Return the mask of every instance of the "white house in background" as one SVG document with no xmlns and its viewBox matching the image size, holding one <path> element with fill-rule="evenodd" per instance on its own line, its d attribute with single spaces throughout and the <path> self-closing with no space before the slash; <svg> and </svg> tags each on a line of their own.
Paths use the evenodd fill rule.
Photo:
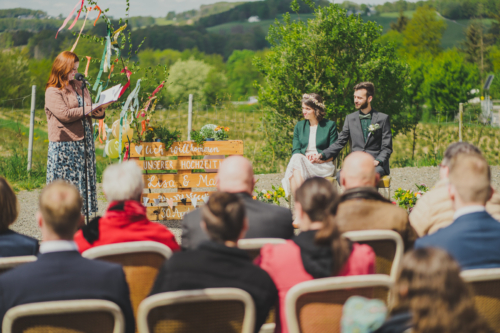
<svg viewBox="0 0 500 333">
<path fill-rule="evenodd" d="M 248 22 L 251 23 L 260 22 L 260 18 L 257 16 L 252 16 L 248 18 Z"/>
</svg>

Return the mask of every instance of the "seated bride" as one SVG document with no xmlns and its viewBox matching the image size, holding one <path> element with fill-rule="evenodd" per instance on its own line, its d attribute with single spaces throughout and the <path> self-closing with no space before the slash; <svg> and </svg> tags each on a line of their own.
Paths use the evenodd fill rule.
<svg viewBox="0 0 500 333">
<path fill-rule="evenodd" d="M 314 93 L 303 95 L 302 104 L 302 112 L 305 119 L 297 123 L 294 130 L 292 157 L 287 167 L 284 179 L 281 181 L 287 197 L 291 194 L 295 196 L 295 191 L 300 187 L 304 180 L 313 177 L 323 177 L 332 176 L 335 171 L 335 166 L 331 159 L 324 161 L 320 160 L 316 162 L 312 162 L 315 156 L 334 143 L 339 138 L 335 121 L 324 119 L 326 113 L 322 97 Z"/>
</svg>

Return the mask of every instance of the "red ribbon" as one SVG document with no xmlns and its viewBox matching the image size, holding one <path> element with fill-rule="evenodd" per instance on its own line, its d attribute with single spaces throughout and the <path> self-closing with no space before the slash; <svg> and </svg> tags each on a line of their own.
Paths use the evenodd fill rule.
<svg viewBox="0 0 500 333">
<path fill-rule="evenodd" d="M 84 2 L 84 0 L 81 0 L 81 4 L 80 9 L 78 12 L 78 13 L 70 27 L 67 29 L 69 30 L 73 28 L 73 27 L 76 23 L 80 15 L 83 8 Z"/>
<path fill-rule="evenodd" d="M 128 157 L 129 151 L 129 147 L 127 144 L 126 149 L 126 150 L 123 160 L 124 162 Z"/>
<path fill-rule="evenodd" d="M 77 3 L 71 12 L 68 16 L 64 21 L 62 25 L 58 30 L 56 34 L 55 38 L 57 38 L 58 34 L 66 25 L 70 19 L 71 17 L 74 13 L 77 7 L 80 2 L 77 2 Z M 83 6 L 83 0 L 81 5 Z"/>
<path fill-rule="evenodd" d="M 119 95 L 119 98 L 123 95 L 126 90 L 130 85 L 130 77 L 132 74 L 132 72 L 126 67 L 120 72 L 122 73 L 126 73 L 126 74 L 128 81 L 126 85 L 122 87 L 122 89 Z"/>
</svg>

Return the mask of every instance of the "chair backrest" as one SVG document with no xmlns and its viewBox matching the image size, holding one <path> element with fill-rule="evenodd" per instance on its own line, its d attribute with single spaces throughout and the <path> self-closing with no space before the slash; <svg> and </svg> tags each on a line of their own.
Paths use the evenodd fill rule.
<svg viewBox="0 0 500 333">
<path fill-rule="evenodd" d="M 121 333 L 125 332 L 125 324 L 123 315 L 117 304 L 104 300 L 66 300 L 64 301 L 55 301 L 25 304 L 14 307 L 7 311 L 3 319 L 2 330 L 3 333 L 23 333 L 27 332 L 46 333 L 54 333 L 58 332 L 71 333 Z"/>
<path fill-rule="evenodd" d="M 290 333 L 328 332 L 341 333 L 341 325 L 340 327 L 343 306 L 349 297 L 354 296 L 361 296 L 372 299 L 374 298 L 379 299 L 387 303 L 387 296 L 393 282 L 389 276 L 378 274 L 372 275 L 323 278 L 304 282 L 296 285 L 289 290 L 286 296 L 285 306 L 287 326 Z"/>
<path fill-rule="evenodd" d="M 376 255 L 376 265 L 375 270 L 376 274 L 385 274 L 390 276 L 395 282 L 399 270 L 404 252 L 404 244 L 402 238 L 397 232 L 390 230 L 362 230 L 360 231 L 351 231 L 343 233 L 343 236 L 350 239 L 351 241 L 369 245 L 374 251 Z"/>
<path fill-rule="evenodd" d="M 158 273 L 164 261 L 171 257 L 172 253 L 171 249 L 165 245 L 157 242 L 147 241 L 140 241 L 138 242 L 131 242 L 112 244 L 95 247 L 84 252 L 81 256 L 91 259 L 97 259 L 120 264 L 123 266 L 126 279 L 129 286 L 131 303 L 135 315 L 137 318 L 137 310 L 141 301 L 145 299 L 149 294 Z"/>
<path fill-rule="evenodd" d="M 281 244 L 286 243 L 286 239 L 276 238 L 252 238 L 248 239 L 240 239 L 238 242 L 238 248 L 245 250 L 248 253 L 252 260 L 256 258 L 260 254 L 260 250 L 264 245 L 269 244 Z"/>
<path fill-rule="evenodd" d="M 233 288 L 209 288 L 200 290 L 168 292 L 154 295 L 147 298 L 140 304 L 138 313 L 137 322 L 139 333 L 217 333 L 221 332 L 228 333 L 253 333 L 255 324 L 255 305 L 250 295 L 241 289 Z"/>
<path fill-rule="evenodd" d="M 461 277 L 473 288 L 476 308 L 480 314 L 488 323 L 494 331 L 499 332 L 500 330 L 500 268 L 491 268 L 489 269 L 480 269 L 466 270 L 461 272 Z"/>
<path fill-rule="evenodd" d="M 30 255 L 28 256 L 20 256 L 10 257 L 0 258 L 0 274 L 1 274 L 11 269 L 23 264 L 36 261 L 38 257 Z"/>
</svg>

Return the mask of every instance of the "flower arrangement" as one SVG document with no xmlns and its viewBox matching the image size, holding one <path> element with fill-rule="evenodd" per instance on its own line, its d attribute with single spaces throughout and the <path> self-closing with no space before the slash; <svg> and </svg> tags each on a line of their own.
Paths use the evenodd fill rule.
<svg viewBox="0 0 500 333">
<path fill-rule="evenodd" d="M 273 184 L 272 189 L 272 191 L 268 190 L 263 190 L 259 191 L 256 187 L 255 190 L 256 195 L 252 197 L 254 198 L 252 199 L 271 204 L 273 203 L 277 205 L 280 205 L 279 199 L 281 198 L 285 199 L 286 203 L 288 200 L 286 197 L 284 189 L 282 187 L 276 188 Z"/>
<path fill-rule="evenodd" d="M 402 208 L 406 209 L 411 212 L 417 201 L 423 194 L 430 189 L 424 184 L 419 185 L 415 184 L 418 190 L 416 193 L 410 190 L 404 190 L 399 188 L 395 191 L 394 198 L 398 206 Z"/>
<path fill-rule="evenodd" d="M 215 139 L 219 141 L 227 140 L 228 138 L 229 127 L 218 126 L 214 129 L 215 133 Z"/>
<path fill-rule="evenodd" d="M 166 127 L 160 126 L 154 128 L 149 126 L 145 133 L 144 137 L 146 142 L 162 142 L 165 146 L 165 150 L 169 150 L 173 143 L 180 140 L 181 136 L 181 132 L 177 129 L 173 131 L 168 130 Z"/>
<path fill-rule="evenodd" d="M 205 139 L 205 140 L 210 139 L 214 140 L 215 138 L 216 140 L 216 135 L 215 128 L 217 128 L 217 126 L 212 124 L 208 124 L 206 125 L 205 125 L 201 128 L 200 133 Z"/>
</svg>

